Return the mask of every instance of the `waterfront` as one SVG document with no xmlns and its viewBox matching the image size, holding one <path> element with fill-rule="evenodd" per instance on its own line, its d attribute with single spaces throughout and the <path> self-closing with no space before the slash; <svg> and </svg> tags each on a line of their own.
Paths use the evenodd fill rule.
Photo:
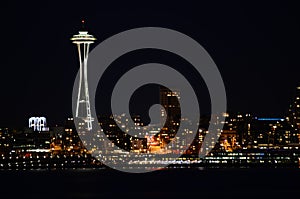
<svg viewBox="0 0 300 199">
<path fill-rule="evenodd" d="M 130 198 L 169 198 L 208 197 L 212 198 L 217 197 L 232 197 L 236 198 L 241 197 L 246 194 L 249 197 L 264 197 L 293 196 L 300 193 L 299 185 L 300 173 L 299 169 L 212 169 L 194 168 L 192 169 L 169 169 L 139 174 L 126 173 L 108 169 L 75 169 L 48 171 L 50 170 L 30 171 L 1 171 L 1 198 L 13 198 L 17 197 L 28 198 L 114 198 L 123 197 Z"/>
</svg>

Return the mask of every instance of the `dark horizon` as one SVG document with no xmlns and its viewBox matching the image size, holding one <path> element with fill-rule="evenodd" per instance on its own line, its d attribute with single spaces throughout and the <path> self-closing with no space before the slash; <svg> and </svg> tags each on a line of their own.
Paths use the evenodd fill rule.
<svg viewBox="0 0 300 199">
<path fill-rule="evenodd" d="M 223 78 L 227 94 L 228 112 L 245 112 L 254 114 L 258 116 L 284 117 L 298 87 L 300 70 L 298 57 L 300 40 L 300 15 L 295 4 L 278 1 L 270 3 L 228 3 L 192 5 L 185 5 L 162 3 L 158 5 L 132 5 L 124 3 L 118 6 L 102 2 L 91 6 L 77 6 L 62 2 L 58 4 L 52 3 L 37 4 L 5 2 L 1 9 L 2 27 L 1 36 L 8 39 L 2 39 L 2 54 L 0 88 L 2 95 L 0 101 L 1 107 L 0 126 L 26 126 L 29 116 L 46 116 L 50 125 L 60 124 L 64 122 L 66 118 L 72 116 L 71 109 L 73 84 L 79 67 L 76 49 L 69 39 L 81 28 L 81 19 L 85 19 L 89 32 L 97 38 L 96 42 L 91 48 L 107 38 L 122 31 L 138 27 L 151 26 L 165 27 L 179 31 L 191 37 L 197 41 L 206 49 L 217 65 Z M 120 59 L 110 71 L 117 76 L 128 67 L 149 61 L 148 54 L 136 53 Z M 174 62 L 172 56 L 165 55 L 160 57 L 154 54 L 150 58 L 157 59 L 162 57 L 161 62 L 177 65 L 182 62 Z M 97 102 L 101 103 L 100 97 L 96 97 Z M 188 77 L 190 72 L 185 71 Z"/>
</svg>

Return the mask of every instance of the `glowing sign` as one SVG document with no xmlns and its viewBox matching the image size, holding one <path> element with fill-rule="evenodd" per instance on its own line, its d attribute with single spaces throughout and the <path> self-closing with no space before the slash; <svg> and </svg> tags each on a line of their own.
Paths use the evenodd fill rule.
<svg viewBox="0 0 300 199">
<path fill-rule="evenodd" d="M 29 118 L 29 128 L 33 128 L 34 131 L 48 131 L 49 129 L 46 124 L 46 118 L 44 117 L 33 117 Z"/>
<path fill-rule="evenodd" d="M 257 120 L 262 121 L 280 121 L 278 120 L 283 121 L 285 120 L 281 118 L 280 118 L 257 118 Z"/>
</svg>

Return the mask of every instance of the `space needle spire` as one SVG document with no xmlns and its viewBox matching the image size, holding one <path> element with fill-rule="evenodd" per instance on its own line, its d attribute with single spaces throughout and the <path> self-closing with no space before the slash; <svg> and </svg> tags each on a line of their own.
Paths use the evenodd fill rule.
<svg viewBox="0 0 300 199">
<path fill-rule="evenodd" d="M 90 35 L 86 29 L 85 24 L 85 20 L 82 20 L 82 30 L 80 30 L 78 34 L 74 35 L 71 39 L 72 43 L 76 44 L 77 46 L 79 58 L 80 67 L 79 72 L 80 77 L 79 78 L 79 83 L 77 99 L 76 106 L 76 110 L 75 117 L 84 121 L 86 130 L 91 130 L 92 128 L 92 123 L 93 119 L 91 115 L 90 105 L 89 94 L 88 86 L 87 71 L 87 67 L 89 48 L 90 44 L 95 43 L 93 42 L 97 39 L 92 35 Z"/>
</svg>

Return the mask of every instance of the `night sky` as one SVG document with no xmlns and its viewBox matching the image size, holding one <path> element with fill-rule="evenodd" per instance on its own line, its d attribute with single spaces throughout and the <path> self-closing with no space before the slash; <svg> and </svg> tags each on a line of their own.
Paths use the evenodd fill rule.
<svg viewBox="0 0 300 199">
<path fill-rule="evenodd" d="M 286 112 L 300 80 L 300 63 L 299 59 L 300 33 L 300 16 L 299 7 L 295 4 L 278 1 L 271 1 L 267 3 L 242 3 L 233 2 L 189 5 L 185 0 L 180 4 L 173 2 L 172 4 L 152 3 L 129 4 L 107 3 L 100 1 L 96 4 L 84 5 L 66 3 L 62 1 L 58 3 L 40 1 L 39 4 L 30 4 L 27 0 L 20 4 L 8 1 L 0 6 L 1 26 L 1 66 L 0 90 L 1 94 L 0 103 L 0 126 L 22 126 L 27 125 L 27 119 L 31 116 L 46 116 L 50 125 L 62 124 L 66 118 L 71 116 L 72 89 L 75 77 L 78 70 L 78 64 L 76 48 L 70 41 L 70 37 L 78 32 L 82 18 L 86 19 L 89 32 L 97 37 L 97 41 L 92 48 L 105 39 L 119 32 L 133 28 L 148 26 L 155 26 L 169 28 L 179 31 L 191 37 L 197 41 L 206 49 L 213 59 L 221 72 L 226 88 L 229 111 L 249 112 L 261 116 L 283 116 Z M 148 56 L 137 55 L 138 61 L 133 60 L 134 56 L 130 56 L 119 61 L 118 66 L 150 61 Z M 167 55 L 162 57 L 161 62 L 170 63 Z M 110 71 L 119 75 L 121 70 L 116 67 Z M 97 104 L 102 102 L 97 98 Z M 190 71 L 186 70 L 187 76 Z"/>
</svg>

